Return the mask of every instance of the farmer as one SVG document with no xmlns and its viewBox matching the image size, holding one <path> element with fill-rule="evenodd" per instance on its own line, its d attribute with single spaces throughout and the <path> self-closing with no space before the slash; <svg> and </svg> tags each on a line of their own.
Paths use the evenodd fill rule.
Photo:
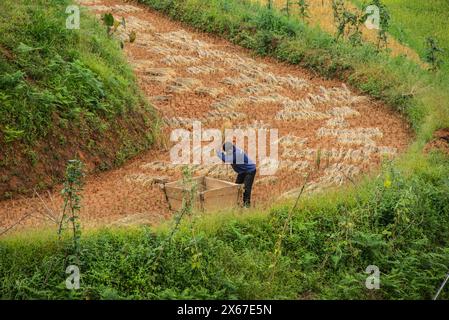
<svg viewBox="0 0 449 320">
<path fill-rule="evenodd" d="M 249 158 L 245 152 L 238 148 L 231 142 L 225 142 L 223 145 L 223 151 L 217 149 L 217 155 L 224 163 L 231 164 L 232 168 L 237 174 L 236 184 L 244 184 L 243 203 L 244 207 L 250 207 L 251 193 L 256 173 L 256 166 L 253 161 Z"/>
</svg>

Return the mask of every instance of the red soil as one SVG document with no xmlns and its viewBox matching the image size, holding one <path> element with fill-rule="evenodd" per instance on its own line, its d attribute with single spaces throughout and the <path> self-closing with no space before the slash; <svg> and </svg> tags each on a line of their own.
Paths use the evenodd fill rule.
<svg viewBox="0 0 449 320">
<path fill-rule="evenodd" d="M 95 4 L 107 6 L 108 10 L 95 12 L 113 12 L 116 18 L 124 17 L 129 22 L 126 30 L 119 31 L 125 40 L 130 31 L 134 30 L 138 33 L 135 43 L 125 43 L 125 52 L 130 62 L 134 64 L 141 88 L 156 107 L 161 117 L 170 122 L 173 117 L 178 117 L 202 119 L 204 128 L 221 128 L 222 118 L 213 118 L 207 113 L 215 109 L 211 105 L 229 96 L 240 97 L 245 101 L 231 110 L 243 114 L 245 118 L 231 121 L 234 126 L 252 125 L 255 119 L 279 131 L 279 137 L 291 135 L 305 140 L 303 145 L 292 146 L 293 156 L 282 155 L 280 160 L 289 160 L 294 163 L 303 161 L 309 167 L 295 170 L 288 166 L 278 171 L 274 178 L 257 177 L 254 192 L 254 202 L 259 206 L 267 205 L 284 193 L 301 185 L 305 174 L 310 173 L 310 190 L 318 189 L 345 182 L 347 177 L 368 172 L 378 167 L 385 151 L 390 157 L 404 150 L 410 141 L 410 133 L 407 123 L 397 114 L 384 105 L 367 97 L 361 97 L 353 88 L 346 89 L 340 81 L 321 79 L 303 69 L 268 58 L 254 57 L 251 52 L 211 35 L 197 32 L 154 11 L 140 5 L 132 4 L 138 11 L 126 13 L 122 10 L 131 7 L 112 7 L 125 4 L 117 0 L 97 0 Z M 143 220 L 152 224 L 157 224 L 171 216 L 163 195 L 157 184 L 152 184 L 152 178 L 163 176 L 172 181 L 181 177 L 180 167 L 157 170 L 154 161 L 170 161 L 168 147 L 150 150 L 116 170 L 87 177 L 82 206 L 81 217 L 83 225 L 95 226 L 113 223 L 127 217 L 139 217 L 139 224 Z M 57 192 L 49 196 L 0 202 L 0 227 L 10 226 L 28 213 L 33 214 L 21 223 L 22 227 L 49 224 L 43 213 L 50 208 L 56 213 L 62 205 L 62 199 Z M 311 110 L 299 108 L 295 111 L 313 111 L 325 118 L 294 119 L 289 122 L 276 117 L 283 111 L 289 115 L 283 104 L 283 100 L 299 101 L 307 98 L 310 94 L 315 97 L 320 96 L 322 87 L 336 92 L 327 101 L 314 103 Z M 173 92 L 170 88 L 178 78 L 190 78 L 199 80 L 200 86 L 220 89 L 221 93 L 214 97 L 196 92 L 195 85 L 183 92 Z M 356 130 L 362 128 L 376 128 L 381 133 L 367 138 L 354 130 L 345 136 L 319 135 L 319 128 Z M 318 168 L 316 158 L 317 153 L 325 154 L 333 149 L 347 155 L 352 150 L 354 157 L 322 157 Z M 251 79 L 251 84 L 231 85 L 221 82 L 227 78 L 237 78 L 243 74 Z M 280 100 L 274 102 L 254 103 L 244 99 L 270 96 L 279 94 Z M 217 68 L 216 73 L 194 74 L 189 67 L 207 66 Z M 153 68 L 170 68 L 166 81 L 158 82 Z M 281 79 L 287 76 L 305 83 L 304 87 L 294 88 Z M 266 92 L 248 94 L 241 90 L 256 85 Z M 346 108 L 355 114 L 337 117 L 331 114 L 343 110 L 333 108 Z M 213 176 L 232 178 L 232 172 L 226 170 Z M 271 73 L 276 77 L 277 86 L 264 76 Z M 182 55 L 179 62 L 169 65 L 169 60 Z M 332 118 L 343 122 L 338 125 L 329 124 Z M 176 126 L 168 126 L 163 130 L 167 134 Z M 289 146 L 281 145 L 279 149 L 281 155 Z M 238 57 L 244 58 L 242 65 L 237 65 Z M 348 144 L 347 138 L 356 139 L 352 144 Z M 146 24 L 142 29 L 134 23 Z M 165 51 L 157 53 L 158 47 Z M 259 69 L 259 75 L 252 76 Z M 93 6 L 85 0 L 85 5 Z M 170 33 L 185 30 L 181 33 Z M 346 174 L 340 175 L 339 170 Z"/>
</svg>

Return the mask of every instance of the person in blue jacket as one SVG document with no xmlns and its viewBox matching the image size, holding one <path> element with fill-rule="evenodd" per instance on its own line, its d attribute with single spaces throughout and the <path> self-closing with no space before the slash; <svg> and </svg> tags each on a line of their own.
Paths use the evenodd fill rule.
<svg viewBox="0 0 449 320">
<path fill-rule="evenodd" d="M 217 155 L 224 163 L 231 164 L 233 170 L 237 173 L 236 184 L 244 184 L 243 205 L 246 207 L 250 207 L 251 201 L 251 196 L 252 188 L 254 181 L 256 173 L 256 165 L 248 156 L 244 151 L 238 148 L 231 142 L 227 142 L 223 144 L 223 151 L 217 149 Z"/>
</svg>

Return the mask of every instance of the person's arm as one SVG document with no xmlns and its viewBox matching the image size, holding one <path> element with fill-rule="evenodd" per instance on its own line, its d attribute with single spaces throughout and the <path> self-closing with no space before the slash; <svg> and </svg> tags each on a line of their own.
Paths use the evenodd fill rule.
<svg viewBox="0 0 449 320">
<path fill-rule="evenodd" d="M 241 149 L 236 148 L 235 151 L 235 153 L 233 157 L 233 162 L 239 164 L 244 164 L 247 162 L 245 162 L 247 157 L 244 151 Z"/>
<path fill-rule="evenodd" d="M 225 155 L 221 150 L 217 149 L 216 150 L 216 155 L 224 162 L 226 162 L 226 158 Z"/>
</svg>

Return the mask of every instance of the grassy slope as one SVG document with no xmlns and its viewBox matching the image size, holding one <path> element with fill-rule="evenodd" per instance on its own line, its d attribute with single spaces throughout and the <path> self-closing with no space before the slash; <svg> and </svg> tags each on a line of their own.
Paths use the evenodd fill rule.
<svg viewBox="0 0 449 320">
<path fill-rule="evenodd" d="M 105 28 L 82 12 L 80 30 L 66 30 L 66 6 L 73 1 L 41 0 L 5 0 L 1 2 L 0 19 L 0 147 L 0 198 L 7 197 L 10 193 L 24 192 L 35 186 L 43 188 L 59 181 L 67 160 L 77 156 L 81 157 L 91 169 L 95 167 L 105 169 L 121 162 L 128 157 L 149 146 L 153 140 L 152 131 L 154 120 L 151 109 L 142 98 L 131 70 L 128 66 L 117 42 L 107 37 Z"/>
<path fill-rule="evenodd" d="M 291 220 L 283 242 L 282 253 L 275 267 L 273 267 L 274 248 L 289 210 L 287 206 L 274 207 L 269 213 L 252 212 L 216 215 L 185 222 L 170 243 L 166 242 L 168 230 L 132 229 L 95 231 L 83 235 L 80 270 L 81 274 L 81 289 L 75 292 L 65 289 L 64 282 L 67 276 L 64 272 L 67 265 L 72 264 L 70 240 L 58 242 L 53 229 L 48 236 L 25 234 L 18 235 L 0 241 L 0 296 L 7 299 L 50 298 L 108 299 L 112 298 L 153 299 L 183 298 L 188 299 L 263 299 L 267 298 L 280 299 L 430 299 L 445 276 L 449 262 L 448 236 L 449 200 L 449 182 L 442 177 L 449 164 L 442 166 L 436 158 L 432 161 L 420 159 L 418 174 L 408 177 L 402 172 L 390 171 L 354 192 L 329 194 L 304 201 Z M 368 265 L 377 265 L 381 272 L 381 289 L 372 291 L 366 289 L 364 285 L 367 276 L 364 272 Z M 449 298 L 448 292 L 444 290 L 441 299 Z M 390 179 L 392 183 L 386 188 L 384 182 Z"/>
<path fill-rule="evenodd" d="M 308 23 L 319 26 L 322 30 L 332 34 L 336 34 L 337 30 L 334 19 L 334 15 L 332 7 L 332 0 L 324 0 L 314 1 L 310 0 L 305 2 L 308 4 L 308 12 L 309 18 L 307 18 Z M 391 36 L 388 41 L 388 48 L 393 56 L 405 55 L 412 60 L 419 63 L 421 62 L 419 55 L 413 50 L 394 39 Z M 364 27 L 361 28 L 363 40 L 377 45 L 377 30 L 370 30 Z M 344 0 L 345 6 L 349 11 L 354 13 L 358 10 L 357 6 L 351 3 L 351 0 Z M 274 0 L 273 2 L 277 8 L 282 10 L 285 6 L 287 0 Z M 290 4 L 294 3 L 291 7 L 293 14 L 297 13 L 298 6 L 297 6 L 296 2 L 290 1 Z M 266 3 L 266 0 L 253 0 L 262 3 Z"/>
<path fill-rule="evenodd" d="M 383 0 L 391 14 L 392 18 L 392 25 L 389 32 L 398 40 L 402 43 L 416 50 L 423 59 L 426 54 L 426 48 L 425 43 L 427 37 L 431 36 L 438 40 L 439 45 L 445 52 L 443 56 L 444 62 L 442 66 L 444 70 L 449 71 L 449 35 L 448 31 L 449 9 L 449 3 L 445 0 L 419 1 L 421 0 Z M 363 1 L 359 0 L 351 0 L 358 5 L 362 5 Z"/>
<path fill-rule="evenodd" d="M 53 237 L 23 235 L 3 240 L 0 244 L 0 296 L 7 298 L 279 298 L 358 298 L 409 299 L 430 298 L 445 275 L 449 264 L 449 225 L 449 160 L 441 155 L 423 155 L 421 149 L 434 130 L 448 124 L 448 80 L 442 75 L 432 75 L 401 58 L 393 59 L 385 54 L 378 55 L 370 46 L 354 48 L 344 43 L 336 43 L 326 34 L 256 6 L 247 6 L 239 1 L 203 0 L 167 1 L 157 0 L 142 0 L 147 4 L 200 29 L 222 35 L 261 54 L 268 54 L 311 69 L 325 76 L 343 78 L 366 92 L 386 101 L 409 117 L 417 133 L 417 141 L 401 159 L 386 167 L 378 177 L 362 183 L 356 187 L 304 200 L 288 224 L 290 228 L 283 238 L 280 259 L 273 265 L 274 248 L 290 209 L 286 205 L 273 208 L 270 212 L 236 213 L 186 221 L 173 240 L 159 253 L 169 231 L 149 229 L 100 231 L 83 236 L 81 257 L 82 289 L 72 293 L 64 289 L 65 268 L 70 262 L 70 242 L 59 242 Z M 376 264 L 381 270 L 381 290 L 369 291 L 364 287 L 366 266 Z M 408 95 L 415 85 L 415 94 Z M 449 298 L 447 291 L 441 297 Z"/>
</svg>

